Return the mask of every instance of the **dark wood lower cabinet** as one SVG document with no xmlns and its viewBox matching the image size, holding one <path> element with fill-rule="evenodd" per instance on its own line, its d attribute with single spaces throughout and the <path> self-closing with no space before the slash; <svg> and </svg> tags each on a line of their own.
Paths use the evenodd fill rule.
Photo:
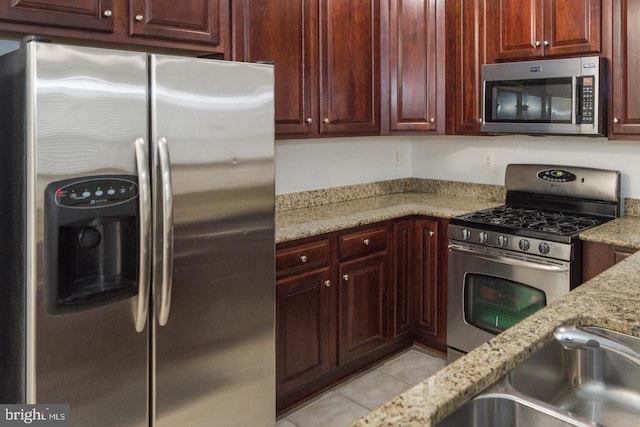
<svg viewBox="0 0 640 427">
<path fill-rule="evenodd" d="M 276 286 L 276 328 L 277 356 L 276 378 L 280 393 L 285 394 L 319 376 L 328 372 L 331 366 L 331 342 L 336 340 L 331 338 L 330 320 L 331 292 L 330 271 L 328 267 L 319 270 L 315 270 L 279 280 Z"/>
<path fill-rule="evenodd" d="M 387 344 L 387 306 L 386 302 L 387 264 L 386 253 L 376 255 L 340 264 L 339 297 L 339 316 L 338 363 L 343 364 L 353 360 L 375 349 Z"/>
<path fill-rule="evenodd" d="M 446 248 L 446 220 L 418 217 L 407 217 L 282 244 L 277 249 L 276 313 L 277 409 L 280 413 L 387 356 L 412 344 L 415 340 L 437 352 L 445 352 L 446 284 Z"/>
<path fill-rule="evenodd" d="M 583 255 L 582 278 L 583 282 L 589 280 L 619 262 L 625 259 L 637 251 L 637 249 L 600 243 L 590 242 L 583 242 Z"/>
</svg>

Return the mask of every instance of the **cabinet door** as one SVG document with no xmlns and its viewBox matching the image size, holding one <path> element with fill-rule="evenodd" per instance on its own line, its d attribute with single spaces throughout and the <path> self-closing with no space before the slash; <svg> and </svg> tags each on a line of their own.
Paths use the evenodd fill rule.
<svg viewBox="0 0 640 427">
<path fill-rule="evenodd" d="M 390 122 L 389 126 L 391 131 L 427 131 L 444 130 L 444 111 L 438 108 L 443 105 L 444 93 L 444 44 L 445 40 L 444 21 L 444 2 L 435 0 L 389 0 L 389 29 L 388 33 L 389 51 L 389 106 Z"/>
<path fill-rule="evenodd" d="M 114 28 L 113 9 L 113 0 L 78 0 L 71 2 L 67 0 L 0 0 L 0 21 L 8 21 L 18 23 L 31 24 L 105 32 L 113 32 Z"/>
<path fill-rule="evenodd" d="M 339 268 L 340 279 L 339 298 L 339 315 L 338 364 L 341 365 L 384 345 L 388 339 L 386 331 L 388 311 L 385 304 L 385 286 L 387 282 L 386 253 L 381 254 L 342 263 Z"/>
<path fill-rule="evenodd" d="M 492 48 L 494 52 L 495 59 L 521 59 L 538 57 L 543 55 L 542 45 L 544 32 L 543 27 L 543 0 L 488 0 L 492 17 L 492 28 L 490 32 Z"/>
<path fill-rule="evenodd" d="M 191 0 L 181 1 L 178 6 L 173 0 L 130 0 L 130 34 L 136 36 L 144 36 L 193 43 L 201 43 L 209 45 L 218 46 L 223 44 L 221 23 L 227 27 L 228 11 L 228 1 L 220 0 Z"/>
<path fill-rule="evenodd" d="M 309 0 L 234 0 L 233 13 L 237 47 L 239 51 L 235 53 L 234 60 L 251 62 L 258 61 L 273 61 L 275 69 L 275 104 L 276 134 L 280 136 L 291 134 L 317 134 L 319 126 L 317 116 L 318 107 L 317 100 L 317 87 L 318 81 L 317 60 L 318 50 L 315 44 L 317 40 L 318 9 L 317 2 Z"/>
<path fill-rule="evenodd" d="M 392 320 L 392 340 L 398 340 L 413 334 L 414 312 L 413 307 L 415 296 L 414 275 L 415 237 L 413 220 L 402 220 L 393 223 L 392 276 L 392 290 L 391 294 Z"/>
<path fill-rule="evenodd" d="M 308 272 L 277 281 L 276 286 L 276 370 L 277 394 L 282 395 L 329 371 L 331 365 L 330 354 L 330 340 L 336 338 L 330 336 L 329 329 L 331 278 L 329 267 Z"/>
<path fill-rule="evenodd" d="M 637 251 L 637 249 L 592 242 L 583 242 L 583 253 L 582 282 L 587 281 L 628 257 Z"/>
<path fill-rule="evenodd" d="M 416 309 L 416 322 L 417 334 L 425 339 L 430 343 L 440 343 L 444 345 L 446 332 L 444 325 L 446 302 L 443 297 L 444 283 L 440 285 L 439 256 L 439 237 L 437 220 L 421 219 L 415 222 L 417 258 L 416 263 L 416 282 L 417 286 Z"/>
<path fill-rule="evenodd" d="M 545 36 L 543 42 L 544 56 L 552 56 L 597 53 L 601 51 L 601 0 L 545 0 L 544 13 Z"/>
<path fill-rule="evenodd" d="M 485 0 L 456 0 L 449 4 L 453 9 L 452 27 L 448 28 L 451 37 L 455 37 L 455 72 L 453 77 L 450 91 L 455 93 L 453 97 L 447 97 L 449 104 L 455 111 L 450 112 L 453 122 L 453 134 L 480 134 L 482 114 L 482 78 L 481 73 L 482 65 L 486 63 L 485 25 Z"/>
<path fill-rule="evenodd" d="M 640 2 L 627 0 L 613 1 L 613 23 L 612 27 L 613 33 L 612 66 L 612 114 L 613 122 L 610 129 L 610 136 L 617 137 L 628 135 L 632 138 L 640 134 L 640 99 L 637 88 L 640 81 L 640 62 L 636 59 L 640 58 L 640 14 Z"/>
<path fill-rule="evenodd" d="M 320 66 L 321 70 L 320 91 L 320 134 L 378 134 L 380 130 L 379 116 L 380 112 L 380 103 L 379 20 L 379 0 L 321 0 L 320 39 Z"/>
</svg>

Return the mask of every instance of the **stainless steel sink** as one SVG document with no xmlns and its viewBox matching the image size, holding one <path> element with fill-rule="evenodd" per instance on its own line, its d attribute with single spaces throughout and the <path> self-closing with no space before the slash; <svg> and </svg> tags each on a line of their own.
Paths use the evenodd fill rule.
<svg viewBox="0 0 640 427">
<path fill-rule="evenodd" d="M 562 327 L 555 330 L 556 339 L 518 365 L 497 383 L 489 389 L 465 404 L 437 425 L 442 427 L 455 426 L 545 426 L 608 426 L 615 427 L 640 426 L 640 339 L 605 329 L 593 327 Z"/>
<path fill-rule="evenodd" d="M 586 426 L 590 425 L 571 418 L 550 408 L 546 408 L 533 402 L 507 394 L 491 393 L 481 395 L 466 403 L 461 407 L 438 424 L 439 427 L 534 427 Z"/>
<path fill-rule="evenodd" d="M 581 348 L 567 349 L 558 341 L 554 341 L 512 370 L 506 377 L 506 385 L 518 394 L 556 407 L 561 410 L 587 419 L 603 425 L 619 427 L 640 425 L 640 365 L 633 361 L 633 357 L 599 346 L 598 342 L 607 340 L 625 347 L 631 352 L 640 352 L 640 339 L 601 328 L 582 328 L 588 333 L 595 333 L 595 340 L 590 340 Z"/>
</svg>

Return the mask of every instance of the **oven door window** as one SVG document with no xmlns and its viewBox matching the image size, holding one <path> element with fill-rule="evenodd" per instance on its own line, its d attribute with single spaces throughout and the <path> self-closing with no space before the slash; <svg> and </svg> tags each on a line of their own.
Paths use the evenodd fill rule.
<svg viewBox="0 0 640 427">
<path fill-rule="evenodd" d="M 485 120 L 489 122 L 517 122 L 540 123 L 572 123 L 573 87 L 572 78 L 560 78 L 519 80 L 486 81 L 487 94 L 485 107 L 488 114 Z"/>
<path fill-rule="evenodd" d="M 464 291 L 464 314 L 466 322 L 479 328 L 492 333 L 499 333 L 512 326 L 542 308 L 546 305 L 546 297 L 543 291 L 518 282 L 487 275 L 470 273 L 465 276 Z"/>
</svg>

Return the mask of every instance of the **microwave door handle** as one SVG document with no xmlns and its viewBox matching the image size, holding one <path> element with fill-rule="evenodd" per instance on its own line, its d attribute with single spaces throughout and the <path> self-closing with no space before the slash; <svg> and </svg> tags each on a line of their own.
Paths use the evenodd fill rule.
<svg viewBox="0 0 640 427">
<path fill-rule="evenodd" d="M 572 110 L 573 117 L 572 118 L 572 123 L 577 124 L 581 124 L 582 122 L 583 111 L 582 110 L 582 77 L 573 76 L 573 87 L 572 89 L 574 93 L 572 98 L 574 103 L 574 107 Z"/>
<path fill-rule="evenodd" d="M 478 258 L 518 267 L 526 267 L 546 271 L 560 273 L 565 273 L 569 271 L 565 266 L 543 264 L 533 261 L 525 261 L 502 256 L 499 255 L 489 254 L 458 245 L 452 244 L 448 246 L 450 251 L 456 252 L 474 256 Z"/>
<path fill-rule="evenodd" d="M 161 231 L 163 236 L 161 289 L 158 316 L 158 322 L 160 326 L 166 325 L 169 317 L 171 302 L 172 286 L 173 264 L 173 196 L 169 153 L 167 141 L 164 137 L 158 140 L 158 152 L 160 171 L 162 206 L 163 215 Z"/>
<path fill-rule="evenodd" d="M 135 315 L 134 321 L 136 331 L 141 332 L 145 329 L 146 321 L 148 316 L 150 284 L 151 260 L 151 229 L 152 225 L 151 216 L 151 199 L 150 182 L 147 149 L 144 139 L 138 137 L 134 143 L 134 150 L 138 177 L 139 221 L 139 260 L 138 285 L 138 294 L 135 303 L 134 311 Z"/>
</svg>

